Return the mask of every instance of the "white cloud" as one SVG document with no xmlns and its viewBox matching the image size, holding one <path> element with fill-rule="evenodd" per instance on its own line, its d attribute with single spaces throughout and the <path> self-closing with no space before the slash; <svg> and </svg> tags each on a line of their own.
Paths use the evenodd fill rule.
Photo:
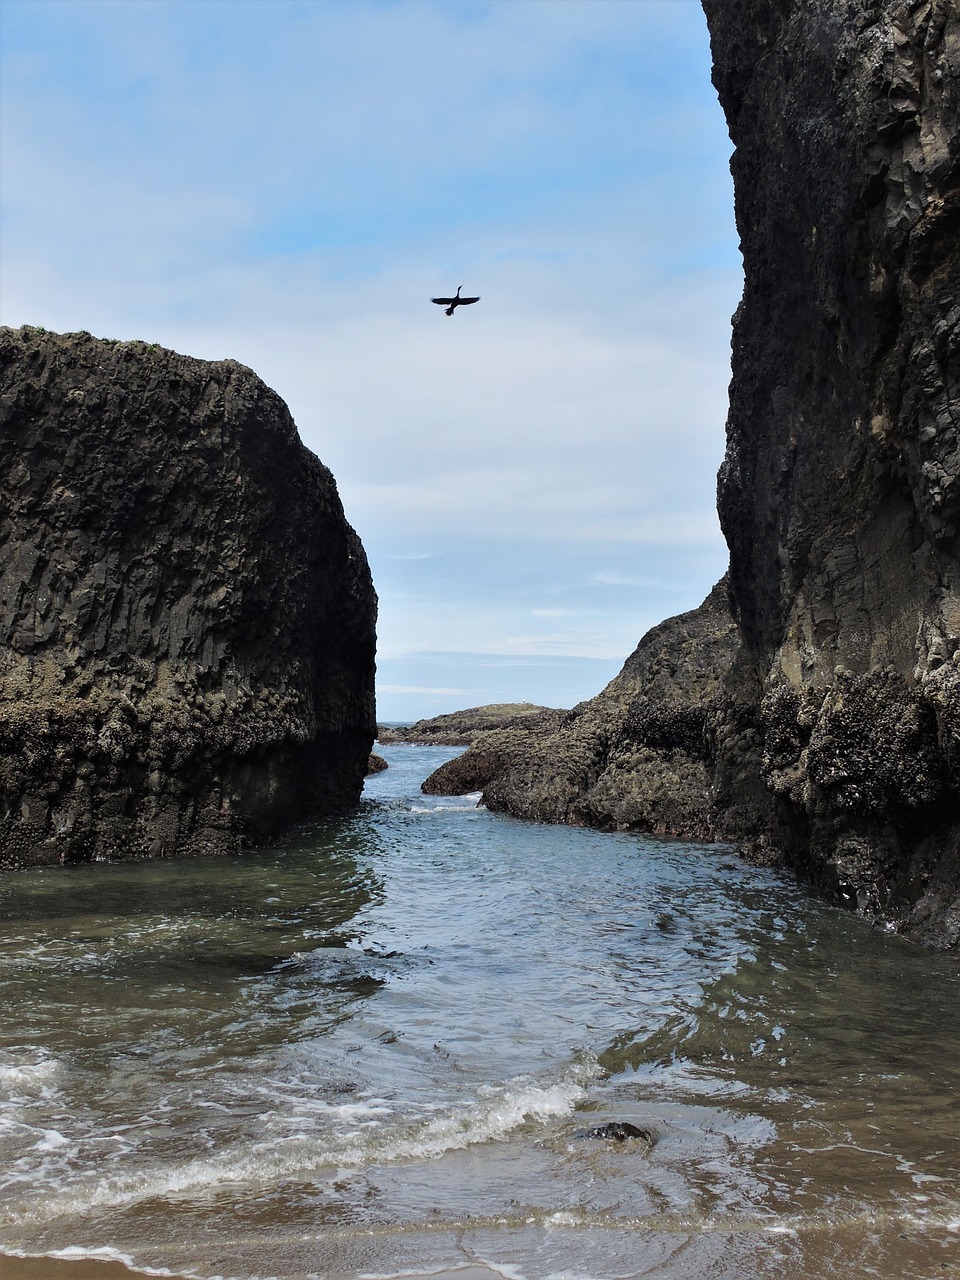
<svg viewBox="0 0 960 1280">
<path fill-rule="evenodd" d="M 334 470 L 347 513 L 370 549 L 381 600 L 381 653 L 400 656 L 422 650 L 625 656 L 645 626 L 700 599 L 726 560 L 712 503 L 726 411 L 728 320 L 739 291 L 724 129 L 710 86 L 704 21 L 694 1 L 527 0 L 522 4 L 435 2 L 305 4 L 171 0 L 7 3 L 0 126 L 5 177 L 0 313 L 5 321 L 150 339 L 205 358 L 233 357 L 251 366 L 287 400 L 306 442 Z M 462 283 L 483 301 L 449 319 L 427 299 Z M 454 689 L 450 674 L 396 688 Z M 634 588 L 643 598 L 628 615 L 621 594 L 603 587 Z"/>
</svg>

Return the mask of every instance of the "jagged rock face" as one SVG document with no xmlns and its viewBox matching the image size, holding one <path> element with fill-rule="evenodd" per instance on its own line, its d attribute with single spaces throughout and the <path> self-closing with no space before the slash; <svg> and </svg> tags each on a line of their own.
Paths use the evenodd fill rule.
<svg viewBox="0 0 960 1280">
<path fill-rule="evenodd" d="M 719 479 L 719 511 L 731 552 L 730 597 L 741 643 L 697 611 L 650 633 L 619 679 L 555 734 L 481 738 L 435 785 L 456 779 L 482 785 L 487 802 L 528 817 L 737 838 L 752 858 L 785 862 L 833 896 L 937 946 L 960 943 L 960 8 L 951 0 L 703 0 L 712 36 L 715 80 L 736 149 L 732 163 L 745 272 L 744 296 L 735 318 L 727 451 Z M 686 660 L 677 664 L 673 691 L 624 683 L 641 651 L 676 650 L 675 624 L 694 642 L 704 625 L 718 646 L 704 673 Z"/>
<path fill-rule="evenodd" d="M 568 712 L 545 712 L 477 736 L 467 752 L 438 769 L 422 786 L 430 794 L 452 794 L 481 789 L 486 806 L 534 819 L 711 839 L 723 833 L 715 802 L 712 767 L 715 750 L 713 720 L 725 677 L 738 652 L 738 634 L 729 612 L 725 581 L 718 585 L 699 609 L 672 619 L 647 632 L 621 672 L 601 694 Z"/>
<path fill-rule="evenodd" d="M 732 163 L 745 272 L 744 298 L 735 318 L 727 452 L 719 481 L 719 510 L 731 553 L 731 596 L 746 648 L 730 692 L 755 708 L 748 769 L 743 751 L 720 753 L 721 790 L 735 797 L 734 771 L 758 777 L 771 797 L 768 814 L 757 812 L 756 831 L 808 877 L 864 910 L 890 915 L 932 941 L 955 943 L 960 935 L 960 130 L 960 13 L 954 0 L 806 0 L 703 0 L 712 36 L 715 80 L 736 149 Z"/>
<path fill-rule="evenodd" d="M 2 865 L 229 851 L 246 839 L 267 837 L 299 817 L 347 808 L 359 795 L 374 734 L 375 597 L 361 544 L 346 522 L 331 473 L 302 445 L 285 404 L 248 369 L 232 361 L 204 362 L 141 343 L 116 343 L 25 328 L 0 330 L 0 856 Z"/>
</svg>

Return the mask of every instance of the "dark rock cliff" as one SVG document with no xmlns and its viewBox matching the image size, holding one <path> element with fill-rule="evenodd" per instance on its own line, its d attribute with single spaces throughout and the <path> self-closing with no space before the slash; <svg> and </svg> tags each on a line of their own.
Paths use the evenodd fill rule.
<svg viewBox="0 0 960 1280">
<path fill-rule="evenodd" d="M 625 726 L 624 710 L 595 704 L 603 726 L 595 750 L 555 781 L 532 782 L 533 805 L 507 779 L 518 776 L 518 755 L 485 783 L 493 801 L 521 815 L 608 823 L 626 815 L 630 825 L 680 831 L 693 826 L 737 837 L 752 857 L 784 862 L 832 896 L 939 946 L 960 942 L 960 55 L 960 9 L 947 0 L 703 0 L 712 38 L 715 81 L 735 145 L 732 166 L 745 272 L 744 297 L 735 317 L 726 455 L 719 479 L 719 511 L 730 550 L 730 603 L 741 637 L 705 719 L 704 741 L 687 756 L 704 761 L 710 789 L 705 823 L 651 822 L 641 805 L 627 816 L 612 795 L 600 808 L 588 798 L 609 769 L 608 746 Z M 632 789 L 661 791 L 664 772 L 643 766 Z M 673 701 L 701 703 L 696 682 Z M 677 795 L 683 796 L 689 771 L 678 772 Z"/>
<path fill-rule="evenodd" d="M 2 865 L 229 851 L 247 839 L 268 837 L 298 817 L 340 810 L 357 802 L 374 734 L 375 597 L 361 543 L 345 520 L 332 475 L 302 444 L 285 404 L 248 369 L 232 361 L 204 362 L 139 342 L 117 343 L 26 328 L 0 331 L 0 857 Z"/>
<path fill-rule="evenodd" d="M 734 772 L 752 771 L 770 800 L 758 817 L 758 837 L 824 889 L 870 913 L 886 914 L 929 940 L 950 943 L 960 938 L 960 304 L 960 11 L 953 0 L 808 0 L 803 4 L 761 0 L 704 0 L 714 52 L 714 77 L 735 146 L 732 166 L 745 271 L 744 296 L 735 319 L 727 449 L 719 480 L 719 512 L 731 553 L 731 599 L 745 644 L 733 691 L 755 710 L 753 749 L 719 756 L 720 789 L 735 795 Z"/>
</svg>

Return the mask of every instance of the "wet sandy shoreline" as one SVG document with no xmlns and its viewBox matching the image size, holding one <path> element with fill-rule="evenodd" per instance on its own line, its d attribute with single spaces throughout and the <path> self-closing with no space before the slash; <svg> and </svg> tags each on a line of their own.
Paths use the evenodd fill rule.
<svg viewBox="0 0 960 1280">
<path fill-rule="evenodd" d="M 23 1258 L 0 1253 L 0 1280 L 128 1280 L 146 1275 L 142 1272 L 132 1271 L 119 1261 L 102 1261 L 89 1259 L 77 1260 L 65 1260 L 48 1257 L 35 1257 Z"/>
<path fill-rule="evenodd" d="M 64 1259 L 49 1257 L 22 1257 L 0 1254 L 0 1280 L 139 1280 L 154 1279 L 158 1273 L 133 1270 L 116 1260 L 104 1261 L 93 1259 Z M 501 1275 L 484 1267 L 468 1265 L 462 1268 L 425 1273 L 424 1280 L 503 1280 Z M 417 1280 L 412 1275 L 406 1280 Z M 167 1273 L 174 1279 L 174 1273 Z"/>
</svg>

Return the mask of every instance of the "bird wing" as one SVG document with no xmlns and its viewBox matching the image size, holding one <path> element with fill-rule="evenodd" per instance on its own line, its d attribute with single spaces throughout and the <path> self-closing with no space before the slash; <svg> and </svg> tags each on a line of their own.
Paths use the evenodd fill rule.
<svg viewBox="0 0 960 1280">
<path fill-rule="evenodd" d="M 448 298 L 436 297 L 431 299 L 433 303 L 446 306 L 451 304 L 456 299 L 447 297 Z M 463 301 L 461 298 L 459 301 Z"/>
<path fill-rule="evenodd" d="M 479 296 L 475 297 L 471 297 L 467 298 L 461 297 L 458 301 L 462 304 L 469 304 L 474 303 L 480 300 Z"/>
</svg>

